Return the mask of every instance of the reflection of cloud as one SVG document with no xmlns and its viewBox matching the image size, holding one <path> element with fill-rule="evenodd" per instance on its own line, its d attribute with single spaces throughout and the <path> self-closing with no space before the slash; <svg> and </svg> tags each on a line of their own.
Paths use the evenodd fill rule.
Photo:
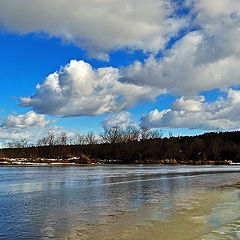
<svg viewBox="0 0 240 240">
<path fill-rule="evenodd" d="M 43 190 L 46 183 L 42 182 L 22 182 L 24 183 L 19 183 L 3 185 L 1 186 L 1 190 L 9 192 L 22 193 L 30 193 Z"/>
</svg>

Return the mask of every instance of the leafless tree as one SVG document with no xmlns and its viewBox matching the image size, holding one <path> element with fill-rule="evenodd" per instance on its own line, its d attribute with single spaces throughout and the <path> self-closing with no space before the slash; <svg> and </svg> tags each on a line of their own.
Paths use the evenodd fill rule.
<svg viewBox="0 0 240 240">
<path fill-rule="evenodd" d="M 68 136 L 66 132 L 61 132 L 63 133 L 60 133 L 57 137 L 55 141 L 55 145 L 67 145 L 68 143 Z"/>
<path fill-rule="evenodd" d="M 81 134 L 78 134 L 74 137 L 73 142 L 74 144 L 79 145 L 85 145 L 86 143 L 85 135 Z"/>
<path fill-rule="evenodd" d="M 55 134 L 51 132 L 50 132 L 47 134 L 48 135 L 42 138 L 37 141 L 37 146 L 51 146 L 56 145 L 56 141 L 57 143 L 56 139 L 57 139 Z"/>
<path fill-rule="evenodd" d="M 99 140 L 98 141 L 97 135 L 92 132 L 88 132 L 87 134 L 78 134 L 74 137 L 73 142 L 74 144 L 81 145 L 94 144 L 98 144 Z"/>
<path fill-rule="evenodd" d="M 160 130 L 154 129 L 156 130 L 151 130 L 149 136 L 150 139 L 158 138 L 162 138 L 163 134 L 163 132 L 164 131 Z"/>
<path fill-rule="evenodd" d="M 103 142 L 112 143 L 118 143 L 123 142 L 123 131 L 120 127 L 116 125 L 116 126 L 111 127 L 107 128 L 104 128 L 104 132 L 101 134 L 100 135 L 101 139 L 102 137 Z"/>
<path fill-rule="evenodd" d="M 11 141 L 6 143 L 7 144 L 5 144 L 7 148 L 23 148 L 28 147 L 28 141 L 24 138 L 19 138 L 21 139 Z"/>
<path fill-rule="evenodd" d="M 140 132 L 139 129 L 135 128 L 137 127 L 132 126 L 128 126 L 124 129 L 123 134 L 123 139 L 125 142 L 130 141 L 138 140 Z"/>
<path fill-rule="evenodd" d="M 95 134 L 92 132 L 88 132 L 85 136 L 85 143 L 88 144 L 97 144 L 98 143 L 98 139 L 97 139 Z"/>
<path fill-rule="evenodd" d="M 144 126 L 143 125 L 140 129 L 140 139 L 143 140 L 149 139 L 151 131 L 150 129 Z"/>
<path fill-rule="evenodd" d="M 153 129 L 155 130 L 145 127 L 146 126 L 142 126 L 140 129 L 140 139 L 143 140 L 149 139 L 160 138 L 163 136 L 163 131 L 161 130 Z"/>
</svg>

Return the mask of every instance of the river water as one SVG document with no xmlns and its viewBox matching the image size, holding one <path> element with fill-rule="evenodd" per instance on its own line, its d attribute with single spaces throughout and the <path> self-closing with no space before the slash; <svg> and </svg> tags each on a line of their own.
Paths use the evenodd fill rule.
<svg viewBox="0 0 240 240">
<path fill-rule="evenodd" d="M 125 239 L 138 240 L 211 240 L 240 239 L 240 189 L 237 183 L 240 182 L 240 167 L 236 166 L 171 166 L 153 165 L 147 166 L 131 165 L 105 166 L 43 167 L 0 167 L 0 239 L 58 239 L 121 240 Z"/>
</svg>

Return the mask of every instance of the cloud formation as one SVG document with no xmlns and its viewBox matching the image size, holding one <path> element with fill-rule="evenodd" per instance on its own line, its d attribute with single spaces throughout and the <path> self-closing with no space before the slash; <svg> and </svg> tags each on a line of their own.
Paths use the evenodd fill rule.
<svg viewBox="0 0 240 240">
<path fill-rule="evenodd" d="M 217 88 L 223 88 L 240 84 L 240 2 L 237 0 L 231 0 L 227 1 L 223 0 L 215 1 L 197 0 L 195 1 L 186 1 L 187 6 L 191 8 L 189 16 L 194 16 L 191 24 L 194 31 L 191 31 L 174 43 L 173 47 L 165 51 L 163 57 L 159 58 L 152 56 L 146 59 L 144 63 L 137 61 L 125 69 L 123 81 L 129 81 L 140 84 L 145 84 L 149 86 L 156 86 L 160 88 L 165 88 L 170 92 L 185 95 L 193 95 L 200 91 L 205 91 Z"/>
<path fill-rule="evenodd" d="M 175 94 L 190 95 L 195 94 L 200 91 L 207 91 L 216 88 L 224 88 L 240 84 L 240 56 L 237 51 L 231 53 L 229 52 L 223 56 L 214 56 L 208 52 L 212 50 L 209 42 L 205 42 L 203 34 L 199 31 L 190 33 L 177 42 L 173 48 L 167 52 L 163 58 L 157 60 L 153 55 L 143 63 L 137 61 L 133 64 L 125 69 L 124 76 L 122 81 L 132 82 L 136 84 L 144 84 L 150 86 L 155 86 L 159 88 L 164 88 L 168 90 L 168 92 Z M 216 49 L 216 55 L 220 54 Z M 222 46 L 223 49 L 226 46 Z"/>
<path fill-rule="evenodd" d="M 119 70 L 111 67 L 99 68 L 95 70 L 91 67 L 91 65 L 83 61 L 72 60 L 69 64 L 64 67 L 59 71 L 49 75 L 42 85 L 37 85 L 36 93 L 30 97 L 22 97 L 20 104 L 21 106 L 32 107 L 34 111 L 43 114 L 48 114 L 56 116 L 63 116 L 67 117 L 80 116 L 94 116 L 110 112 L 119 112 L 133 106 L 139 102 L 153 100 L 160 94 L 166 92 L 157 88 L 152 88 L 145 86 L 139 86 L 128 83 L 122 83 L 118 80 L 120 76 Z"/>
<path fill-rule="evenodd" d="M 10 141 L 11 142 L 18 141 L 22 139 L 26 140 L 27 142 L 32 144 L 36 144 L 38 140 L 46 136 L 50 133 L 52 133 L 56 136 L 64 132 L 66 132 L 69 137 L 73 136 L 74 134 L 73 132 L 65 131 L 67 130 L 61 127 L 55 126 L 50 125 L 45 127 L 39 128 L 1 128 L 0 131 L 0 145 L 1 147 L 5 145 Z"/>
<path fill-rule="evenodd" d="M 109 128 L 113 127 L 118 126 L 122 128 L 124 128 L 128 126 L 132 126 L 137 127 L 137 124 L 129 117 L 131 117 L 131 113 L 127 112 L 119 112 L 121 113 L 112 114 L 108 115 L 102 122 L 102 126 L 105 128 Z"/>
<path fill-rule="evenodd" d="M 128 114 L 123 112 L 140 102 L 152 101 L 158 96 L 166 92 L 182 96 L 171 105 L 170 109 L 162 111 L 155 110 L 142 118 L 142 124 L 152 127 L 185 127 L 207 129 L 230 129 L 237 128 L 239 124 L 237 111 L 239 91 L 230 89 L 226 99 L 220 99 L 213 103 L 207 103 L 203 96 L 198 96 L 199 92 L 211 90 L 217 88 L 222 91 L 240 85 L 240 0 L 188 0 L 182 1 L 160 0 L 124 0 L 120 2 L 115 0 L 106 0 L 102 1 L 94 0 L 53 1 L 0 0 L 0 23 L 7 31 L 11 30 L 24 34 L 32 32 L 44 32 L 52 36 L 60 37 L 64 41 L 71 42 L 83 49 L 87 50 L 90 56 L 108 60 L 107 52 L 126 48 L 132 50 L 139 49 L 152 54 L 143 62 L 137 61 L 127 67 L 121 69 L 109 67 L 93 69 L 91 65 L 83 61 L 72 60 L 69 64 L 54 73 L 49 75 L 41 85 L 37 85 L 36 93 L 28 97 L 21 97 L 20 106 L 31 107 L 36 113 L 67 117 L 78 116 L 94 116 L 106 113 L 114 113 L 103 122 L 106 126 L 115 123 L 117 118 L 121 124 L 128 122 Z M 182 10 L 183 5 L 189 9 L 185 13 L 177 15 L 177 10 Z M 176 37 L 175 43 L 169 40 Z M 14 119 L 13 124 L 18 121 Z"/>
<path fill-rule="evenodd" d="M 189 97 L 182 97 L 176 100 L 170 107 L 170 109 L 159 111 L 156 109 L 152 111 L 141 119 L 141 124 L 148 127 L 154 128 L 158 127 L 179 128 L 201 129 L 205 130 L 209 130 L 218 129 L 223 130 L 238 129 L 240 125 L 240 114 L 239 110 L 240 106 L 240 90 L 236 90 L 230 89 L 227 94 L 226 99 L 222 98 L 215 102 L 211 103 L 206 102 L 204 97 L 202 96 L 187 98 Z"/>
<path fill-rule="evenodd" d="M 53 127 L 50 125 L 56 121 L 54 120 L 48 120 L 45 115 L 34 113 L 36 112 L 30 111 L 25 114 L 15 115 L 8 115 L 3 121 L 1 125 L 0 123 L 0 146 L 2 141 L 3 142 L 4 142 L 11 139 L 12 140 L 26 139 L 30 140 L 34 142 L 40 137 L 47 133 L 49 131 L 59 132 L 59 131 L 63 129 L 55 126 Z"/>
<path fill-rule="evenodd" d="M 164 47 L 165 43 L 168 42 L 171 37 L 176 36 L 179 30 L 187 25 L 187 20 L 179 17 L 175 14 L 176 4 L 169 0 L 136 0 L 124 0 L 120 1 L 112 0 L 106 0 L 102 1 L 96 0 L 71 0 L 73 1 L 57 0 L 30 0 L 0 0 L 0 23 L 6 30 L 15 31 L 24 34 L 35 32 L 44 32 L 52 36 L 59 37 L 66 41 L 72 42 L 81 48 L 87 50 L 90 56 L 101 58 L 104 60 L 108 60 L 107 52 L 124 48 L 139 49 L 144 51 L 157 52 Z"/>
<path fill-rule="evenodd" d="M 2 128 L 11 129 L 22 128 L 20 129 L 27 128 L 34 128 L 45 127 L 54 121 L 47 120 L 45 116 L 40 114 L 38 114 L 32 111 L 30 111 L 25 114 L 21 115 L 8 115 L 0 126 Z"/>
</svg>

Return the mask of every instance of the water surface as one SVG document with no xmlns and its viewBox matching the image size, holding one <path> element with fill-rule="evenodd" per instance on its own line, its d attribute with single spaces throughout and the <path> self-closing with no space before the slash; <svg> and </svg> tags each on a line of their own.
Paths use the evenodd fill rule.
<svg viewBox="0 0 240 240">
<path fill-rule="evenodd" d="M 163 166 L 159 165 L 143 166 L 136 165 L 128 166 L 113 166 L 57 167 L 0 167 L 0 239 L 112 239 L 145 239 L 149 240 L 184 239 L 199 239 L 203 240 L 220 239 L 240 239 L 240 221 L 239 214 L 240 207 L 239 190 L 237 186 L 231 186 L 240 180 L 240 167 L 236 166 Z"/>
</svg>

